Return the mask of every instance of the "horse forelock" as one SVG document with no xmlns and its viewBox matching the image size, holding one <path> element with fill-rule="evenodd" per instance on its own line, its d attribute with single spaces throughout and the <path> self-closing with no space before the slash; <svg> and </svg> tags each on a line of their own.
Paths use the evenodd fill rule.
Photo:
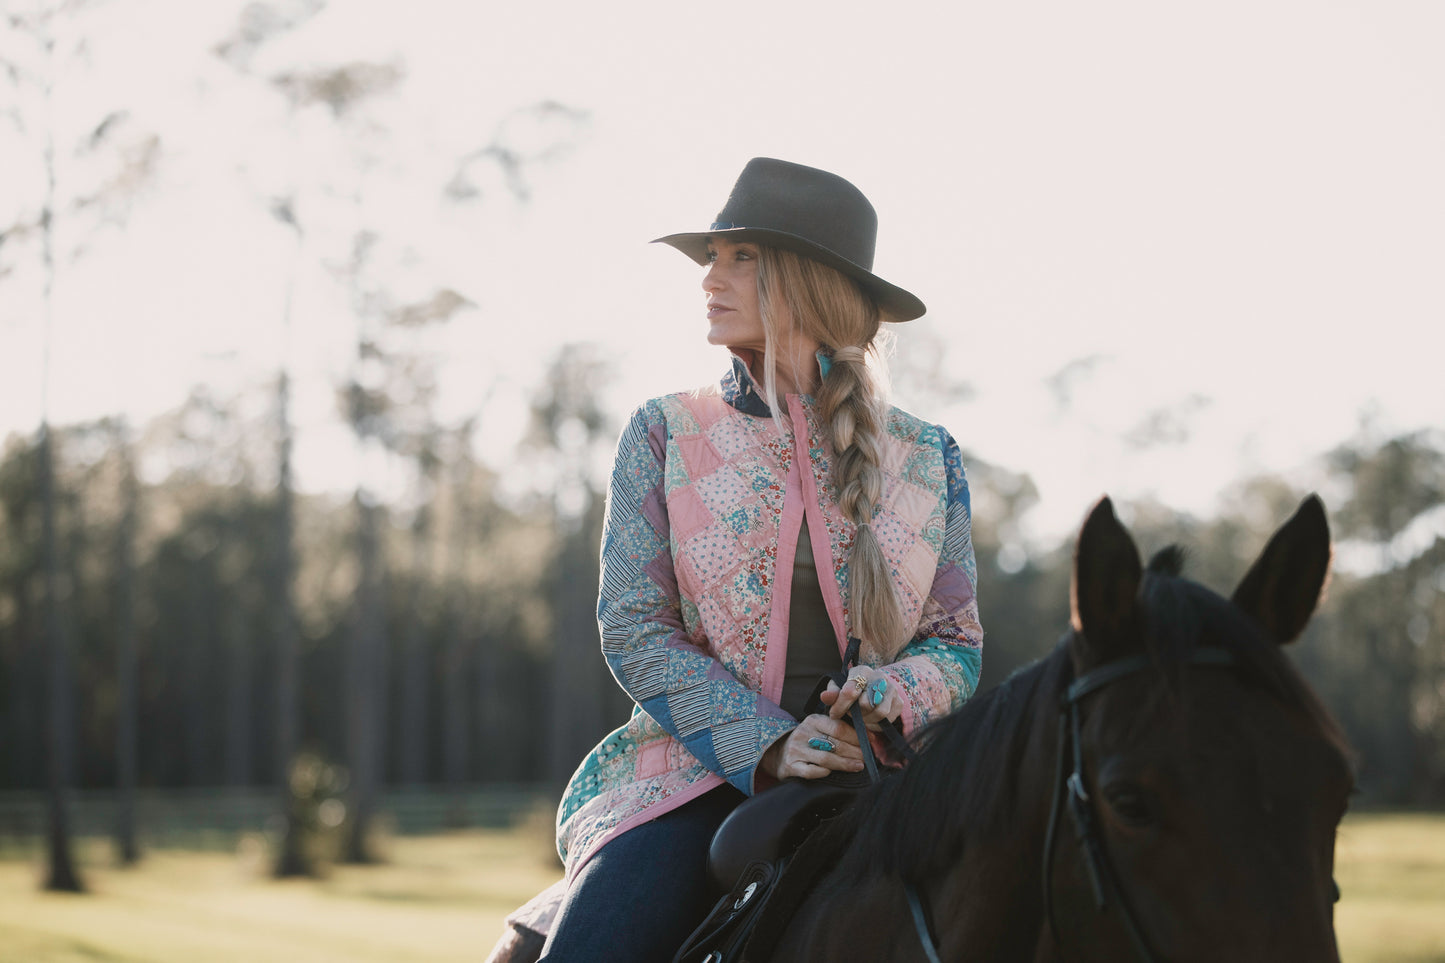
<svg viewBox="0 0 1445 963">
<path fill-rule="evenodd" d="M 1187 551 L 1182 547 L 1176 544 L 1165 547 L 1158 552 L 1151 558 L 1147 568 L 1147 572 L 1178 577 L 1182 574 L 1188 557 Z"/>
</svg>

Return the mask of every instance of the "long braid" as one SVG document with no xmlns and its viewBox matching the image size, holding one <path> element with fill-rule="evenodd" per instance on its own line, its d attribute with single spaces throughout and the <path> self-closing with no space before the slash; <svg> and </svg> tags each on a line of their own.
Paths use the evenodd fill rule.
<svg viewBox="0 0 1445 963">
<path fill-rule="evenodd" d="M 848 277 L 815 261 L 789 252 L 763 247 L 759 283 L 765 306 L 785 305 L 793 325 L 823 346 L 832 361 L 818 395 L 820 415 L 829 432 L 834 454 L 833 479 L 840 508 L 857 529 L 849 558 L 851 630 L 882 658 L 889 658 L 908 641 L 910 627 L 905 624 L 890 567 L 871 525 L 882 498 L 881 441 L 886 407 L 867 357 L 882 320 L 876 305 Z M 775 310 L 765 309 L 765 323 L 779 324 Z"/>
<path fill-rule="evenodd" d="M 871 524 L 882 499 L 883 478 L 879 440 L 883 432 L 882 413 L 863 347 L 849 346 L 834 349 L 832 363 L 819 396 L 820 412 L 830 428 L 835 455 L 834 476 L 840 508 L 857 526 L 849 563 L 855 634 L 889 657 L 908 639 L 889 565 Z"/>
</svg>

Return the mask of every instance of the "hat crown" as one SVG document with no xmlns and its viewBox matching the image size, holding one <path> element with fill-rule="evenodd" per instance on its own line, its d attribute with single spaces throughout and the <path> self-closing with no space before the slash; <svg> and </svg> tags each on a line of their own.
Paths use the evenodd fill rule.
<svg viewBox="0 0 1445 963">
<path fill-rule="evenodd" d="M 916 296 L 872 273 L 877 229 L 877 213 L 864 195 L 850 182 L 830 172 L 772 158 L 753 158 L 745 167 L 717 218 L 707 231 L 671 234 L 654 240 L 674 247 L 702 266 L 712 260 L 711 245 L 714 240 L 746 241 L 798 254 L 835 270 L 857 283 L 878 304 L 883 320 L 898 322 L 923 316 L 927 308 Z"/>
<path fill-rule="evenodd" d="M 710 229 L 716 231 L 748 228 L 782 232 L 814 243 L 871 272 L 876 245 L 877 215 L 871 203 L 853 184 L 836 174 L 807 166 L 771 158 L 753 158 L 745 167 Z"/>
</svg>

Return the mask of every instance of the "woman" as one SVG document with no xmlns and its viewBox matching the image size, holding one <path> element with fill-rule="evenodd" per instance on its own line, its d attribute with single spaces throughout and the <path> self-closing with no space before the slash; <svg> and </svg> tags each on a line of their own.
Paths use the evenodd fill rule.
<svg viewBox="0 0 1445 963">
<path fill-rule="evenodd" d="M 899 722 L 905 734 L 960 705 L 977 684 L 981 655 L 967 488 L 957 446 L 944 430 L 882 403 L 872 368 L 880 324 L 915 319 L 926 310 L 918 298 L 871 273 L 877 219 L 871 205 L 853 185 L 829 172 L 760 157 L 749 162 L 710 229 L 660 238 L 704 265 L 709 342 L 730 348 L 735 360 L 719 391 L 682 393 L 650 401 L 635 412 L 619 443 L 604 529 L 599 613 L 603 652 L 616 678 L 638 704 L 630 720 L 587 755 L 567 788 L 558 813 L 558 845 L 567 867 L 567 887 L 544 951 L 544 961 L 668 960 L 715 900 L 706 880 L 706 853 L 712 833 L 737 801 L 785 777 L 811 779 L 864 768 L 857 736 L 844 714 L 857 700 L 871 729 L 884 718 Z M 804 705 L 820 675 L 837 669 L 850 635 L 862 639 L 861 661 L 841 689 L 832 683 L 821 698 L 829 712 L 803 716 Z"/>
</svg>

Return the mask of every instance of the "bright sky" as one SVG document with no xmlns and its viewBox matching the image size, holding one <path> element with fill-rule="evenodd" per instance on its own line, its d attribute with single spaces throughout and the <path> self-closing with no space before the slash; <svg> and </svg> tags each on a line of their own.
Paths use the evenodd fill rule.
<svg viewBox="0 0 1445 963">
<path fill-rule="evenodd" d="M 607 404 L 619 422 L 642 399 L 714 379 L 726 358 L 705 343 L 699 268 L 651 237 L 706 227 L 749 156 L 774 156 L 835 170 L 862 188 L 881 215 L 877 272 L 921 296 L 931 311 L 898 331 L 907 370 L 934 363 L 974 389 L 966 400 L 947 404 L 900 376 L 897 400 L 948 427 L 969 452 L 1034 477 L 1043 497 L 1030 522 L 1037 537 L 1064 535 L 1098 494 L 1149 496 L 1204 514 L 1233 479 L 1271 469 L 1309 485 L 1309 461 L 1357 432 L 1364 411 L 1381 432 L 1445 425 L 1440 369 L 1445 337 L 1445 5 L 1431 0 L 1152 2 L 703 4 L 340 0 L 254 62 L 258 74 L 362 60 L 405 63 L 406 80 L 367 115 L 392 136 L 340 135 L 319 109 L 291 118 L 265 84 L 245 80 L 208 51 L 236 24 L 240 2 L 107 0 L 83 21 L 92 61 L 63 75 L 54 122 L 71 144 L 112 105 L 132 110 L 128 136 L 158 132 L 163 152 L 153 188 L 133 202 L 125 227 L 88 238 L 89 252 L 61 269 L 49 404 L 56 423 L 122 410 L 142 419 L 178 405 L 195 382 L 254 393 L 285 356 L 297 377 L 303 484 L 350 485 L 349 451 L 331 399 L 357 335 L 344 292 L 326 267 L 363 222 L 383 232 L 379 275 L 399 299 L 452 285 L 479 305 L 455 318 L 436 346 L 449 357 L 443 402 L 448 415 L 481 411 L 487 458 L 507 464 L 530 387 L 561 344 L 588 340 L 616 364 Z M 553 131 L 506 117 L 544 99 L 589 112 L 570 153 L 532 172 L 530 201 L 514 202 L 493 178 L 479 202 L 460 208 L 439 202 L 456 156 L 489 142 L 505 120 L 510 143 L 547 142 Z M 2 247 L 0 262 L 17 270 L 0 282 L 0 434 L 31 428 L 39 418 L 41 344 L 34 248 Z M 0 127 L 0 219 L 35 206 L 37 142 Z M 270 217 L 265 199 L 295 185 L 309 242 L 297 260 L 294 236 Z M 288 341 L 280 323 L 288 278 L 298 264 L 294 325 Z M 375 157 L 368 174 L 355 173 L 358 142 Z M 71 183 L 100 169 L 70 164 Z"/>
</svg>

